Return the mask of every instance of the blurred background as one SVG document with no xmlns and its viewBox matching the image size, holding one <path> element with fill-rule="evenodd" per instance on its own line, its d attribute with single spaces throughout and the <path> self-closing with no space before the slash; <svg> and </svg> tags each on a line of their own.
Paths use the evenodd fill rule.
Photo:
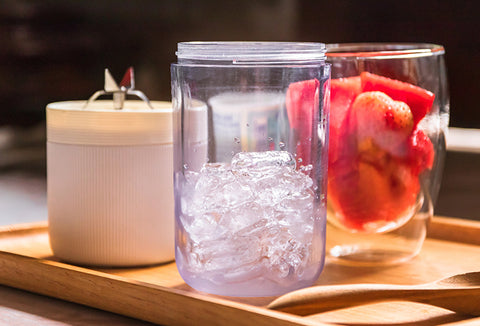
<svg viewBox="0 0 480 326">
<path fill-rule="evenodd" d="M 57 0 L 1 0 L 0 6 L 0 225 L 46 219 L 45 146 L 45 105 L 54 101 L 87 99 L 95 91 L 103 88 L 103 70 L 108 67 L 117 81 L 129 66 L 135 66 L 136 88 L 144 91 L 151 100 L 170 100 L 170 63 L 175 61 L 176 44 L 181 41 L 206 40 L 314 41 L 328 43 L 355 42 L 425 42 L 445 45 L 451 101 L 451 127 L 480 128 L 480 111 L 477 107 L 476 97 L 480 92 L 480 15 L 475 1 L 406 0 L 402 1 L 345 0 L 325 1 L 281 0 L 233 1 L 154 0 L 128 1 L 99 0 L 91 1 Z M 480 206 L 476 199 L 480 194 L 480 161 L 478 154 L 467 151 L 448 151 L 444 179 L 436 209 L 437 214 L 480 219 Z"/>
</svg>

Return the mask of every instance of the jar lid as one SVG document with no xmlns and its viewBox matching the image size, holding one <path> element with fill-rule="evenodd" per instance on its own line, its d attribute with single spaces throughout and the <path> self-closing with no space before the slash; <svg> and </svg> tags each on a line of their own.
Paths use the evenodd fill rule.
<svg viewBox="0 0 480 326">
<path fill-rule="evenodd" d="M 324 62 L 326 49 L 324 43 L 306 42 L 244 42 L 229 41 L 225 42 L 182 42 L 178 43 L 178 49 L 176 53 L 179 64 L 183 64 L 194 63 L 199 61 L 204 62 L 206 61 L 212 64 L 219 63 L 228 63 L 236 65 L 261 64 L 315 64 Z"/>
<path fill-rule="evenodd" d="M 123 110 L 113 110 L 113 104 L 111 100 L 100 100 L 92 102 L 85 108 L 85 101 L 75 101 L 57 102 L 48 104 L 46 109 L 47 141 L 51 142 L 67 144 L 102 145 L 133 145 L 172 144 L 172 106 L 170 102 L 151 101 L 153 109 L 144 102 L 129 100 L 124 102 Z"/>
</svg>

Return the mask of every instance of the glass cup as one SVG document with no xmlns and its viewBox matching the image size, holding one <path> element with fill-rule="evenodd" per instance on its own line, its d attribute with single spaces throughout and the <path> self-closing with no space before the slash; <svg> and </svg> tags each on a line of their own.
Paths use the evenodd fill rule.
<svg viewBox="0 0 480 326">
<path fill-rule="evenodd" d="M 427 225 L 433 213 L 434 202 L 439 189 L 445 151 L 445 138 L 449 117 L 449 99 L 443 46 L 429 44 L 412 44 L 363 43 L 359 44 L 327 44 L 327 60 L 332 66 L 330 122 L 329 169 L 328 173 L 327 250 L 329 256 L 342 262 L 356 264 L 389 264 L 402 262 L 418 254 L 426 237 Z"/>
<path fill-rule="evenodd" d="M 323 268 L 325 253 L 326 195 L 328 147 L 328 103 L 324 102 L 329 84 L 329 65 L 325 63 L 325 45 L 318 43 L 234 42 L 189 42 L 178 44 L 178 64 L 172 64 L 172 93 L 174 112 L 174 181 L 176 228 L 176 264 L 183 279 L 195 289 L 210 293 L 233 296 L 267 296 L 276 295 L 310 285 L 315 281 Z"/>
</svg>

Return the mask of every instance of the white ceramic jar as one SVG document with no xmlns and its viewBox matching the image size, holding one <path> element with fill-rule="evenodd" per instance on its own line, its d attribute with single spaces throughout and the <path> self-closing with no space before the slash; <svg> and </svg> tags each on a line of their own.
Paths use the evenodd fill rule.
<svg viewBox="0 0 480 326">
<path fill-rule="evenodd" d="M 112 101 L 94 101 L 84 108 L 85 101 L 49 103 L 46 109 L 47 125 L 47 181 L 49 233 L 51 247 L 55 256 L 62 260 L 78 264 L 104 266 L 136 266 L 166 262 L 174 259 L 174 209 L 173 186 L 172 110 L 169 102 L 151 102 L 154 110 L 141 101 L 125 101 L 123 110 L 114 110 Z"/>
</svg>

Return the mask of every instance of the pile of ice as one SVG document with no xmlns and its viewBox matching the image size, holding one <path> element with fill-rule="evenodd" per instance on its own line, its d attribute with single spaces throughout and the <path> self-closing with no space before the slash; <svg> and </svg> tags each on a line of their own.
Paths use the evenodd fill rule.
<svg viewBox="0 0 480 326">
<path fill-rule="evenodd" d="M 206 163 L 200 172 L 186 172 L 182 192 L 180 221 L 184 230 L 185 247 L 182 254 L 191 272 L 207 277 L 216 282 L 238 282 L 258 277 L 266 277 L 277 282 L 296 281 L 310 264 L 314 222 L 314 204 L 313 182 L 306 172 L 296 170 L 294 157 L 286 151 L 269 151 L 267 152 L 240 152 L 233 157 L 231 164 L 219 163 Z"/>
</svg>

